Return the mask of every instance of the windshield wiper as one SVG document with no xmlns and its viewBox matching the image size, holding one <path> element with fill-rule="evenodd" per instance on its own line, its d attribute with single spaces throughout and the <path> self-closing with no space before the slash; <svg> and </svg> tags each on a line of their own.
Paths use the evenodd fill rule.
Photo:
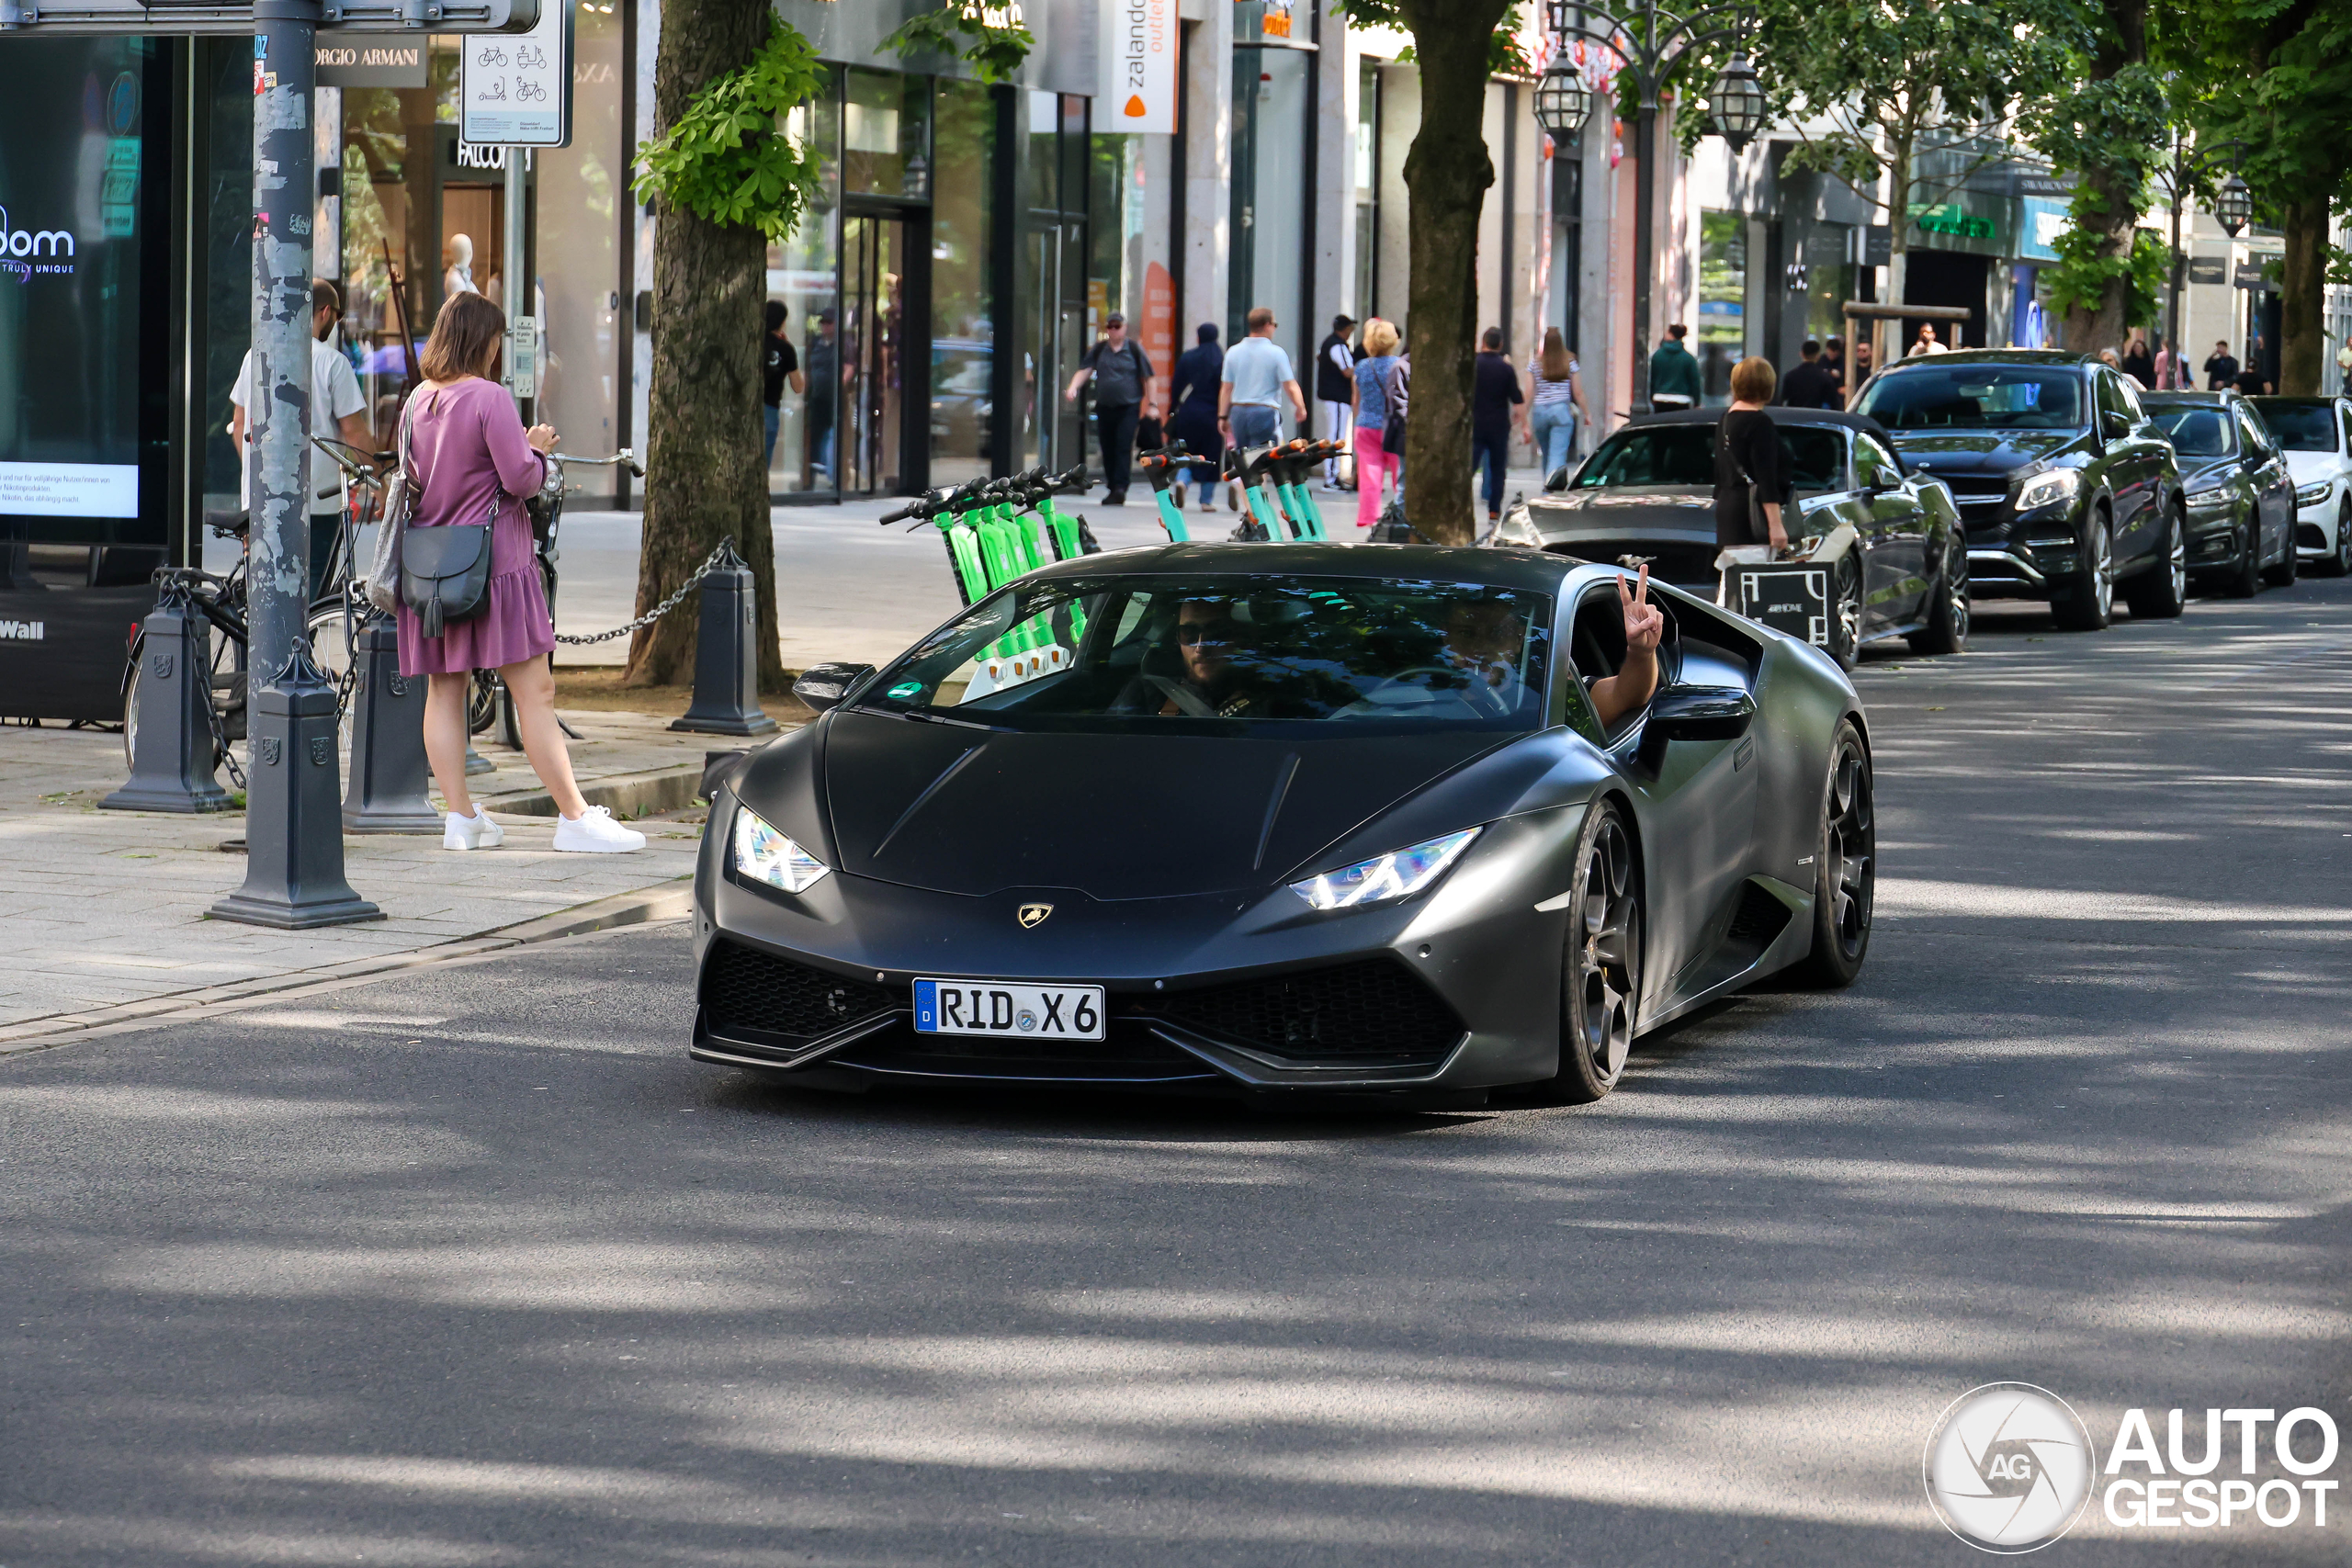
<svg viewBox="0 0 2352 1568">
<path fill-rule="evenodd" d="M 895 713 L 895 716 L 921 722 L 976 729 L 995 733 L 1012 733 L 1011 727 L 995 726 L 967 719 L 956 718 L 931 712 L 910 709 Z M 871 712 L 890 713 L 894 710 L 876 709 L 863 709 Z"/>
</svg>

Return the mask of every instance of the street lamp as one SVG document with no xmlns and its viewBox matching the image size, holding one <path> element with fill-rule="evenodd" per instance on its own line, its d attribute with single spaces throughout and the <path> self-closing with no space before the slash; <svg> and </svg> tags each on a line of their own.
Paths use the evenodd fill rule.
<svg viewBox="0 0 2352 1568">
<path fill-rule="evenodd" d="M 1730 42 L 1736 51 L 1708 99 L 1714 128 L 1736 152 L 1743 149 L 1763 126 L 1767 107 L 1756 71 L 1739 44 L 1750 19 L 1747 6 L 1735 0 L 1704 6 L 1683 16 L 1666 10 L 1655 0 L 1639 0 L 1621 15 L 1588 0 L 1546 0 L 1545 16 L 1556 41 L 1555 61 L 1543 80 L 1549 86 L 1566 62 L 1562 59 L 1571 39 L 1579 39 L 1615 54 L 1639 91 L 1635 156 L 1637 172 L 1634 219 L 1634 381 L 1632 407 L 1646 412 L 1649 400 L 1648 342 L 1650 327 L 1657 133 L 1661 87 L 1691 51 L 1716 43 Z M 1542 86 L 1535 96 L 1539 124 L 1554 131 Z M 1589 96 L 1577 79 L 1575 93 L 1584 107 L 1571 123 L 1578 127 L 1589 110 Z M 1557 109 L 1566 111 L 1566 99 L 1555 99 Z"/>
<path fill-rule="evenodd" d="M 2220 188 L 2214 206 L 2214 216 L 2233 239 L 2250 222 L 2253 215 L 2253 204 L 2249 186 L 2233 168 Z"/>
<path fill-rule="evenodd" d="M 1579 73 L 1563 55 L 1556 56 L 1541 77 L 1534 91 L 1534 112 L 1539 124 L 1555 146 L 1564 146 L 1578 134 L 1590 115 L 1591 96 Z"/>
<path fill-rule="evenodd" d="M 1766 118 L 1766 102 L 1756 71 L 1745 53 L 1736 53 L 1717 81 L 1708 101 L 1713 126 L 1735 153 L 1741 152 L 1762 128 Z"/>
</svg>

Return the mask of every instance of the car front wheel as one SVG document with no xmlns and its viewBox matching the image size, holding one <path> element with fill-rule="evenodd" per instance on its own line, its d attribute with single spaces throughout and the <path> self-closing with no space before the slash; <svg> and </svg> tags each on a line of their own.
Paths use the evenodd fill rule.
<svg viewBox="0 0 2352 1568">
<path fill-rule="evenodd" d="M 1964 652 L 1970 620 L 1970 608 L 1966 556 L 1956 547 L 1947 551 L 1944 570 L 1933 594 L 1926 626 L 1908 639 L 1914 650 L 1920 655 L 1946 655 Z"/>
<path fill-rule="evenodd" d="M 2183 614 L 2188 598 L 2185 522 L 2177 512 L 2166 513 L 2166 537 L 2160 560 L 2126 584 L 2127 600 L 2135 618 L 2175 618 Z"/>
<path fill-rule="evenodd" d="M 1540 1098 L 1554 1103 L 1589 1103 L 1609 1095 L 1622 1076 L 1635 1028 L 1641 974 L 1642 924 L 1640 870 L 1620 807 L 1605 799 L 1592 808 L 1577 846 L 1563 960 L 1559 1061 L 1556 1077 L 1536 1086 Z"/>
<path fill-rule="evenodd" d="M 2335 577 L 2352 575 L 2352 503 L 2347 503 L 2340 511 L 2335 523 L 2332 553 L 2314 563 L 2317 575 Z"/>
<path fill-rule="evenodd" d="M 2052 601 L 2052 617 L 2060 626 L 2071 630 L 2098 630 L 2106 628 L 2111 621 L 2114 583 L 2114 570 L 2110 521 L 2103 510 L 2090 513 L 2081 545 L 2081 568 L 2064 587 L 2063 596 Z"/>
</svg>

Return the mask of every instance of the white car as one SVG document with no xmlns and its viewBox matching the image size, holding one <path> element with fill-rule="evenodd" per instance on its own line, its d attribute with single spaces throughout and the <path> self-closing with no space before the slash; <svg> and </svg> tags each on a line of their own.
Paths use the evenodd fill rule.
<svg viewBox="0 0 2352 1568">
<path fill-rule="evenodd" d="M 2281 446 L 2295 489 L 2295 544 L 2297 555 L 2318 576 L 2343 576 L 2352 572 L 2352 398 L 2267 396 L 2249 399 Z"/>
</svg>

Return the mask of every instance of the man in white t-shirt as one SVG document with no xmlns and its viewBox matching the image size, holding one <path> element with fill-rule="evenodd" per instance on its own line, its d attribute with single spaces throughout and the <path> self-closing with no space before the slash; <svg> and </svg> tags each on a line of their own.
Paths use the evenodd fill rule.
<svg viewBox="0 0 2352 1568">
<path fill-rule="evenodd" d="M 373 436 L 364 413 L 367 404 L 351 363 L 328 339 L 340 314 L 339 294 L 332 281 L 314 278 L 312 286 L 311 432 L 372 453 Z M 321 594 L 346 489 L 325 457 L 306 448 L 311 536 L 311 598 Z M 250 349 L 241 364 L 230 393 L 232 409 L 229 430 L 241 459 L 240 492 L 250 509 L 252 493 L 247 411 L 253 370 Z M 336 490 L 322 500 L 315 491 L 326 488 L 324 476 L 332 471 L 337 475 Z"/>
</svg>

